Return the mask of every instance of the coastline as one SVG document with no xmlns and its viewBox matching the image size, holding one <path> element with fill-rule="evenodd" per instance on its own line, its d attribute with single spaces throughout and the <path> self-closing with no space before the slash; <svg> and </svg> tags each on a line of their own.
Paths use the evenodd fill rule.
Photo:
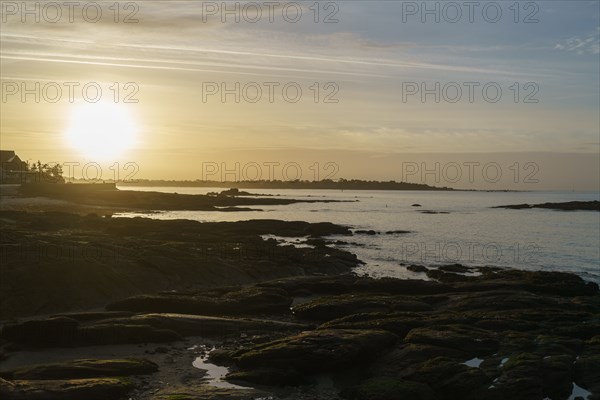
<svg viewBox="0 0 600 400">
<path fill-rule="evenodd" d="M 105 311 L 61 314 L 46 318 L 6 323 L 2 331 L 4 358 L 0 371 L 0 392 L 9 399 L 35 399 L 60 385 L 70 385 L 71 392 L 62 393 L 65 400 L 86 394 L 87 399 L 125 398 L 163 400 L 178 398 L 191 400 L 244 398 L 384 400 L 400 396 L 418 399 L 515 399 L 568 398 L 576 387 L 591 395 L 600 392 L 597 384 L 600 305 L 598 287 L 570 274 L 479 268 L 480 276 L 464 275 L 470 268 L 456 265 L 437 269 L 438 282 L 361 278 L 347 274 L 328 276 L 307 276 L 278 279 L 240 288 L 225 287 L 187 292 L 172 292 L 134 297 L 109 304 Z M 214 378 L 193 366 L 201 358 L 204 369 L 217 365 L 226 367 L 227 376 Z M 72 359 L 86 359 L 87 369 L 78 368 Z M 140 364 L 151 366 L 151 372 L 134 367 Z M 109 395 L 124 386 L 122 395 Z"/>
<path fill-rule="evenodd" d="M 205 222 L 135 218 L 111 218 L 114 203 L 102 205 L 98 213 L 88 213 L 94 201 L 88 196 L 68 200 L 29 199 L 16 206 L 4 203 L 0 215 L 2 233 L 0 369 L 0 394 L 7 399 L 48 399 L 56 392 L 64 399 L 115 400 L 130 399 L 175 400 L 271 398 L 281 400 L 303 399 L 386 400 L 399 396 L 428 400 L 569 398 L 575 392 L 598 397 L 600 294 L 596 285 L 573 274 L 451 264 L 433 266 L 412 264 L 406 267 L 429 280 L 358 277 L 352 272 L 361 262 L 353 253 L 328 246 L 331 235 L 352 238 L 361 232 L 344 225 L 296 221 L 256 220 L 233 222 Z M 308 237 L 311 246 L 282 245 L 275 237 Z M 56 205 L 57 211 L 41 211 Z M 150 194 L 141 204 L 153 201 Z"/>
</svg>

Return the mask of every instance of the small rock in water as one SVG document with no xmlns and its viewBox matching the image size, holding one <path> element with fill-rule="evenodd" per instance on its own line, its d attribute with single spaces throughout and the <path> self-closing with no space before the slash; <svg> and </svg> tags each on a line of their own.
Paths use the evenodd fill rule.
<svg viewBox="0 0 600 400">
<path fill-rule="evenodd" d="M 413 264 L 406 267 L 408 271 L 414 272 L 425 273 L 429 270 L 425 266 Z"/>
</svg>

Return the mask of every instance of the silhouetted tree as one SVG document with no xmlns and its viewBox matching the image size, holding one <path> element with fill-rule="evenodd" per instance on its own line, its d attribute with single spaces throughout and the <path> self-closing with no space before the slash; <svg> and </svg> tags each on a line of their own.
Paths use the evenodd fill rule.
<svg viewBox="0 0 600 400">
<path fill-rule="evenodd" d="M 61 164 L 54 164 L 52 167 L 45 163 L 43 164 L 38 159 L 37 163 L 34 162 L 30 170 L 37 173 L 37 182 L 64 183 L 65 181 L 64 177 L 62 176 L 63 172 Z"/>
</svg>

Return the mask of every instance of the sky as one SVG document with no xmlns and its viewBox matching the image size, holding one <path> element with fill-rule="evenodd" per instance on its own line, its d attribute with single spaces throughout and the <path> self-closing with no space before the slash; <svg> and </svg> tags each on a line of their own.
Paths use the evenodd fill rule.
<svg viewBox="0 0 600 400">
<path fill-rule="evenodd" d="M 2 94 L 0 125 L 2 149 L 14 149 L 25 160 L 70 163 L 74 178 L 86 177 L 85 163 L 99 163 L 104 179 L 132 174 L 137 178 L 178 179 L 302 179 L 347 178 L 407 181 L 463 188 L 549 190 L 600 190 L 600 1 L 536 1 L 456 2 L 340 1 L 221 2 L 179 1 L 93 2 L 80 2 L 73 10 L 62 2 L 30 2 L 30 14 L 26 14 L 21 2 L 1 2 L 0 42 Z M 100 101 L 84 89 L 101 87 Z"/>
</svg>

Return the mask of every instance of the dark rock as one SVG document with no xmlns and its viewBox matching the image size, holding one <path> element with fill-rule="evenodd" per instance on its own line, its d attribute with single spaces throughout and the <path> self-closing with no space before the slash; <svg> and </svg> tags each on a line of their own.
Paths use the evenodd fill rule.
<svg viewBox="0 0 600 400">
<path fill-rule="evenodd" d="M 457 361 L 442 357 L 437 357 L 420 364 L 407 379 L 417 381 L 431 386 L 437 392 L 437 398 L 447 400 L 472 400 L 489 399 L 486 395 L 486 388 L 490 383 L 490 379 L 485 375 L 481 369 L 469 367 Z"/>
<path fill-rule="evenodd" d="M 119 311 L 109 312 L 105 312 L 102 311 L 98 312 L 77 312 L 64 314 L 60 314 L 51 316 L 53 318 L 62 318 L 60 317 L 68 318 L 76 320 L 80 322 L 95 321 L 104 319 L 115 318 L 127 317 L 132 315 L 132 312 Z"/>
<path fill-rule="evenodd" d="M 74 319 L 63 317 L 58 317 L 39 320 L 33 320 L 7 324 L 2 329 L 2 338 L 13 342 L 27 345 L 44 347 L 47 346 L 55 346 L 64 345 L 68 346 L 77 341 L 78 337 L 78 327 L 79 323 Z"/>
<path fill-rule="evenodd" d="M 207 316 L 176 314 L 144 314 L 136 316 L 124 321 L 115 321 L 116 325 L 120 323 L 137 326 L 148 327 L 161 331 L 173 332 L 183 337 L 188 336 L 219 337 L 231 334 L 239 335 L 240 332 L 248 333 L 263 332 L 280 332 L 299 331 L 307 328 L 309 326 L 301 324 L 268 320 L 241 318 L 227 318 Z"/>
<path fill-rule="evenodd" d="M 169 352 L 169 348 L 168 348 L 164 346 L 158 346 L 154 351 L 154 353 L 161 354 L 165 354 Z"/>
<path fill-rule="evenodd" d="M 446 293 L 454 291 L 452 287 L 448 285 L 435 282 L 419 280 L 405 280 L 389 278 L 376 279 L 367 277 L 358 277 L 354 275 L 342 275 L 334 277 L 328 276 L 317 276 L 297 277 L 281 279 L 258 284 L 257 286 L 264 286 L 281 288 L 293 296 L 305 296 L 321 294 L 370 293 L 408 295 L 424 295 L 431 294 Z"/>
<path fill-rule="evenodd" d="M 379 378 L 372 378 L 364 381 L 359 385 L 350 389 L 345 390 L 342 394 L 343 397 L 350 400 L 381 400 L 400 399 L 423 400 L 436 400 L 437 398 L 434 391 L 426 384 L 417 382 L 397 379 L 390 377 L 381 377 Z"/>
<path fill-rule="evenodd" d="M 82 359 L 69 361 L 53 364 L 45 364 L 22 367 L 7 371 L 2 371 L 0 375 L 4 378 L 12 380 L 55 380 L 108 377 L 136 375 L 153 373 L 158 370 L 158 366 L 154 363 L 144 359 L 110 359 L 106 360 L 92 359 Z"/>
<path fill-rule="evenodd" d="M 595 346 L 599 346 L 600 348 L 600 335 L 595 335 L 586 341 L 586 344 L 588 345 Z"/>
<path fill-rule="evenodd" d="M 353 287 L 349 289 L 349 292 L 356 292 L 354 291 L 377 293 L 383 293 L 399 295 L 424 295 L 446 293 L 453 291 L 452 287 L 447 285 L 434 282 L 419 280 L 384 278 L 377 279 L 367 278 L 357 280 Z"/>
<path fill-rule="evenodd" d="M 61 199 L 82 205 L 96 206 L 100 204 L 105 206 L 118 207 L 123 207 L 127 209 L 150 210 L 187 210 L 218 211 L 220 207 L 228 207 L 244 205 L 281 205 L 299 203 L 314 203 L 318 202 L 329 203 L 338 201 L 325 199 L 313 200 L 301 200 L 286 198 L 262 197 L 243 197 L 232 195 L 222 195 L 216 196 L 170 193 L 147 191 L 115 190 L 114 186 L 109 190 L 89 190 L 99 186 L 99 184 L 57 185 L 49 184 L 45 185 L 33 184 L 21 185 L 21 193 L 32 196 L 42 196 Z M 236 189 L 231 189 L 222 193 L 229 194 L 234 194 Z"/>
<path fill-rule="evenodd" d="M 404 311 L 428 311 L 432 309 L 430 305 L 418 300 L 414 297 L 398 296 L 388 296 L 368 294 L 363 294 L 351 295 L 347 295 L 329 296 L 321 297 L 293 307 L 292 311 L 296 318 L 320 321 L 326 321 L 357 313 L 385 312 Z"/>
<path fill-rule="evenodd" d="M 223 366 L 228 366 L 232 365 L 232 357 L 233 351 L 229 350 L 219 349 L 215 349 L 210 352 L 208 356 L 208 362 L 216 365 Z"/>
<path fill-rule="evenodd" d="M 351 235 L 351 231 L 346 227 L 327 222 L 322 222 L 318 223 L 314 223 L 308 224 L 304 230 L 303 235 L 297 235 L 302 236 L 308 235 L 314 237 L 319 237 L 333 235 Z"/>
<path fill-rule="evenodd" d="M 597 284 L 590 282 L 586 282 L 580 277 L 574 274 L 554 271 L 527 271 L 511 269 L 497 269 L 485 267 L 477 267 L 476 270 L 482 274 L 478 276 L 468 276 L 436 271 L 436 277 L 453 284 L 455 291 L 461 291 L 465 292 L 506 290 L 525 291 L 538 294 L 555 295 L 568 297 L 575 296 L 593 296 L 599 293 Z M 600 304 L 598 300 L 589 300 L 577 299 L 578 302 L 585 303 L 591 307 L 598 309 Z"/>
<path fill-rule="evenodd" d="M 532 206 L 528 204 L 522 203 L 524 204 L 509 205 L 499 206 L 495 206 L 491 208 L 499 208 L 518 209 L 527 209 L 532 208 Z"/>
<path fill-rule="evenodd" d="M 140 325 L 112 323 L 105 322 L 82 327 L 80 329 L 80 343 L 85 344 L 95 344 L 99 345 L 120 344 L 153 343 L 172 342 L 182 339 L 175 331 L 164 329 L 159 329 L 146 325 Z"/>
<path fill-rule="evenodd" d="M 564 211 L 600 211 L 600 201 L 569 201 L 571 202 L 553 203 L 534 204 L 532 205 L 526 204 L 508 205 L 496 206 L 491 208 L 523 209 L 540 208 Z"/>
<path fill-rule="evenodd" d="M 233 389 L 216 387 L 209 385 L 187 385 L 179 387 L 170 385 L 152 394 L 148 400 L 246 400 L 253 399 L 268 398 L 269 394 L 250 388 L 246 389 L 234 388 Z"/>
<path fill-rule="evenodd" d="M 472 271 L 474 269 L 471 267 L 466 266 L 459 264 L 451 264 L 447 265 L 442 265 L 437 267 L 437 269 L 445 272 L 458 273 L 467 273 Z"/>
<path fill-rule="evenodd" d="M 10 400 L 99 400 L 116 399 L 120 398 L 129 392 L 133 387 L 131 382 L 122 378 L 94 378 L 92 379 L 52 380 L 26 380 L 8 381 L 0 380 L 0 394 L 3 399 Z"/>
<path fill-rule="evenodd" d="M 539 324 L 525 320 L 521 320 L 519 319 L 493 315 L 492 313 L 486 313 L 481 319 L 477 320 L 474 324 L 475 327 L 486 330 L 495 332 L 514 331 L 526 332 L 529 331 L 534 331 L 540 328 Z"/>
<path fill-rule="evenodd" d="M 555 356 L 553 355 L 567 356 L 571 359 L 571 363 L 575 362 L 575 358 L 583 349 L 583 342 L 579 339 L 555 335 L 553 331 L 553 334 L 544 334 L 535 336 L 535 341 L 539 354 L 545 356 Z"/>
<path fill-rule="evenodd" d="M 441 308 L 449 310 L 460 311 L 484 311 L 484 310 L 496 312 L 503 310 L 511 310 L 528 309 L 534 304 L 539 307 L 543 307 L 560 309 L 573 310 L 577 309 L 568 300 L 563 298 L 544 295 L 539 295 L 525 291 L 507 290 L 497 290 L 486 292 L 474 292 L 461 294 L 459 293 L 447 296 L 447 300 L 438 304 Z"/>
<path fill-rule="evenodd" d="M 566 296 L 589 296 L 597 294 L 599 289 L 597 284 L 592 282 L 586 282 L 580 277 L 576 275 L 564 272 L 534 271 L 528 271 L 521 274 L 525 282 L 525 287 L 529 290 L 542 293 Z"/>
<path fill-rule="evenodd" d="M 439 346 L 459 350 L 473 357 L 486 355 L 494 353 L 498 350 L 499 342 L 491 332 L 469 326 L 457 325 L 438 325 L 426 327 L 416 328 L 412 330 L 406 335 L 405 340 L 410 343 L 417 343 L 435 346 Z"/>
<path fill-rule="evenodd" d="M 241 191 L 237 188 L 232 188 L 230 189 L 221 191 L 221 192 L 217 194 L 215 193 L 216 195 L 223 196 L 247 196 L 251 195 L 250 193 L 243 191 Z"/>
<path fill-rule="evenodd" d="M 245 384 L 249 383 L 254 384 L 272 386 L 295 386 L 306 382 L 306 375 L 300 373 L 295 370 L 276 369 L 270 368 L 259 368 L 248 371 L 241 371 L 229 373 L 225 378 L 228 382 L 235 383 Z"/>
<path fill-rule="evenodd" d="M 517 400 L 544 399 L 544 379 L 542 369 L 542 358 L 537 355 L 529 353 L 524 353 L 519 355 L 513 356 L 505 363 L 502 369 L 502 374 L 495 380 L 490 392 L 494 399 L 504 399 L 508 398 Z"/>
<path fill-rule="evenodd" d="M 447 272 L 443 270 L 437 269 L 430 269 L 425 272 L 428 278 L 441 282 L 446 283 L 453 283 L 460 282 L 469 281 L 469 277 L 459 274 L 452 272 Z"/>
<path fill-rule="evenodd" d="M 106 319 L 84 323 L 80 323 L 74 319 L 61 317 L 38 320 L 33 320 L 8 324 L 3 328 L 2 337 L 14 343 L 38 347 L 58 347 L 62 346 L 69 347 L 81 345 L 94 345 L 172 342 L 182 338 L 172 330 L 156 328 L 147 324 L 136 323 L 134 318 Z"/>
<path fill-rule="evenodd" d="M 99 315 L 83 315 L 82 310 L 96 309 L 119 299 L 166 290 L 177 290 L 228 285 L 248 285 L 256 282 L 296 275 L 347 273 L 360 262 L 355 255 L 343 250 L 328 247 L 310 248 L 294 248 L 263 240 L 260 236 L 268 234 L 287 237 L 308 236 L 317 237 L 335 234 L 352 235 L 347 227 L 326 223 L 312 224 L 300 221 L 255 220 L 234 222 L 204 223 L 183 220 L 163 221 L 144 218 L 89 218 L 67 213 L 31 213 L 11 211 L 0 211 L 0 221 L 9 220 L 15 223 L 2 223 L 2 249 L 8 251 L 0 264 L 0 273 L 3 282 L 0 292 L 0 320 L 7 320 L 27 316 L 76 312 L 78 321 Z M 41 249 L 51 254 L 40 256 Z M 253 302 L 248 296 L 247 303 Z"/>
<path fill-rule="evenodd" d="M 551 325 L 555 325 L 553 332 L 557 335 L 564 336 L 568 336 L 573 338 L 577 338 L 583 340 L 587 340 L 591 338 L 595 335 L 600 331 L 600 322 L 597 318 L 592 320 L 576 321 L 571 325 L 559 324 L 557 320 Z"/>
<path fill-rule="evenodd" d="M 385 330 L 393 333 L 402 338 L 411 330 L 417 327 L 425 325 L 423 321 L 426 318 L 421 315 L 413 314 L 408 315 L 405 313 L 400 314 L 376 313 L 364 313 L 362 314 L 354 314 L 327 322 L 321 325 L 318 329 L 356 329 L 379 330 Z"/>
<path fill-rule="evenodd" d="M 567 399 L 570 395 L 572 391 L 573 371 L 573 364 L 575 357 L 568 355 L 555 355 L 551 356 L 542 357 L 542 383 L 544 390 L 544 396 L 553 399 Z"/>
<path fill-rule="evenodd" d="M 592 392 L 595 397 L 592 399 L 600 398 L 600 352 L 596 351 L 581 355 L 574 365 L 574 380 L 577 385 Z"/>
<path fill-rule="evenodd" d="M 379 377 L 393 377 L 397 379 L 403 379 L 416 373 L 419 366 L 429 360 L 439 357 L 444 357 L 460 362 L 469 358 L 469 355 L 460 350 L 444 347 L 421 344 L 414 344 L 408 343 L 395 348 L 373 362 L 368 369 L 368 376 Z"/>
<path fill-rule="evenodd" d="M 426 268 L 425 266 L 412 264 L 406 267 L 407 269 L 408 270 L 412 272 L 422 273 L 426 273 L 428 270 L 427 266 Z"/>
<path fill-rule="evenodd" d="M 352 367 L 352 366 L 372 359 L 396 342 L 397 336 L 385 331 L 351 330 L 321 330 L 306 332 L 293 336 L 243 349 L 236 353 L 235 358 L 239 366 L 244 370 L 266 367 L 287 370 L 291 369 L 310 374 Z"/>
<path fill-rule="evenodd" d="M 173 294 L 147 295 L 133 297 L 112 303 L 107 306 L 107 310 L 119 311 L 162 313 L 176 313 L 206 315 L 240 315 L 287 312 L 292 302 L 292 298 L 282 289 L 255 286 L 240 289 L 220 294 L 214 293 L 199 293 L 195 295 Z"/>
<path fill-rule="evenodd" d="M 373 230 L 357 230 L 353 233 L 357 234 L 374 235 L 378 234 L 379 233 Z"/>
</svg>

